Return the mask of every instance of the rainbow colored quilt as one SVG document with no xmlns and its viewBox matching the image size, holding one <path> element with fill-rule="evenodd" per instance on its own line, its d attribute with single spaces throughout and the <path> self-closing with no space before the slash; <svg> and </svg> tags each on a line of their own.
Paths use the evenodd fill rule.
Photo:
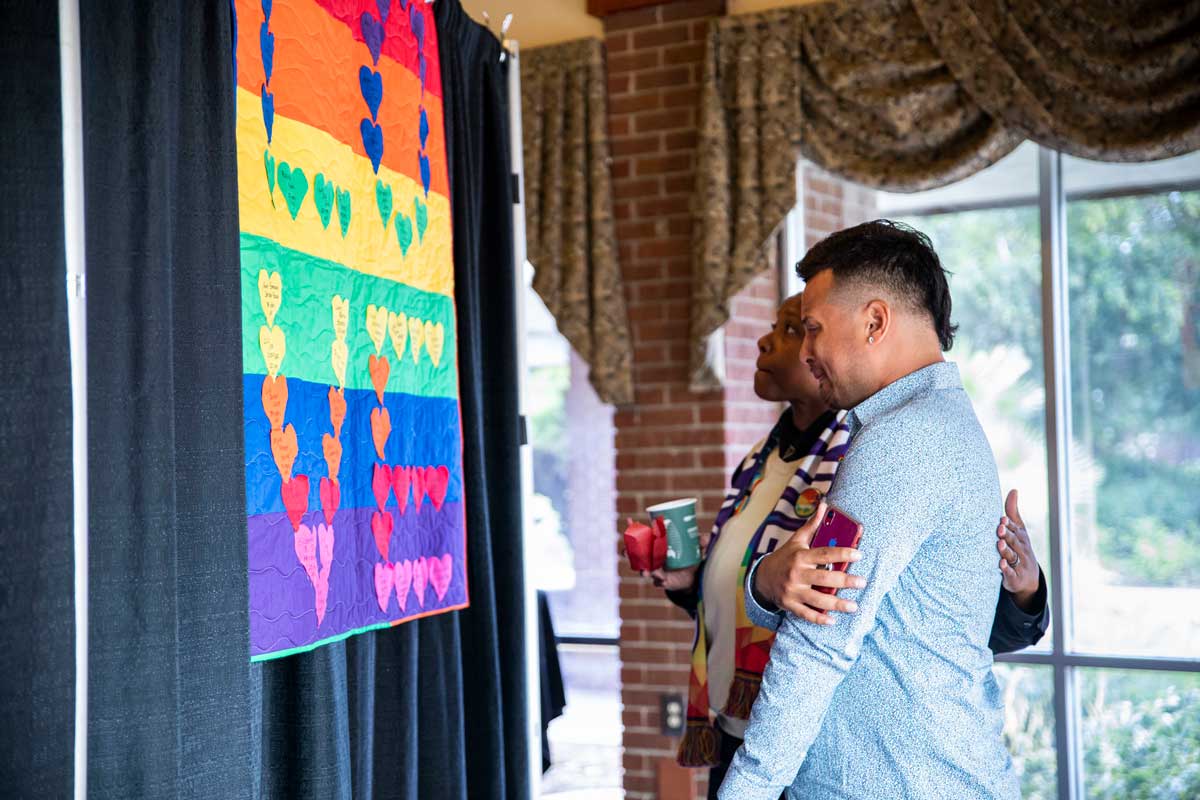
<svg viewBox="0 0 1200 800">
<path fill-rule="evenodd" d="M 251 660 L 261 660 L 303 651 L 350 635 L 467 606 L 465 528 L 450 208 L 437 40 L 431 5 L 414 0 L 236 0 L 237 129 Z"/>
</svg>

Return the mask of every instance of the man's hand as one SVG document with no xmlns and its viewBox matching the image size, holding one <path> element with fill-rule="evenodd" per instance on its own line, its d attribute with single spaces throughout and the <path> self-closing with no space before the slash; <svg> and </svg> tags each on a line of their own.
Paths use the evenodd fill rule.
<svg viewBox="0 0 1200 800">
<path fill-rule="evenodd" d="M 1032 602 L 1039 587 L 1039 566 L 1017 504 L 1018 492 L 1014 489 L 1008 493 L 1005 504 L 1006 516 L 1001 518 L 997 530 L 998 541 L 997 546 L 1000 556 L 999 567 L 1003 577 L 1003 587 L 1011 593 L 1016 604 L 1025 611 L 1031 611 Z"/>
<path fill-rule="evenodd" d="M 692 588 L 694 584 L 699 564 L 682 569 L 672 570 L 659 569 L 652 571 L 641 571 L 641 576 L 651 578 L 656 586 L 668 591 L 686 591 Z"/>
<path fill-rule="evenodd" d="M 857 604 L 816 590 L 814 587 L 850 588 L 861 589 L 867 584 L 864 578 L 829 569 L 823 565 L 860 561 L 861 553 L 856 549 L 844 547 L 808 548 L 825 514 L 826 505 L 823 499 L 813 517 L 780 547 L 762 558 L 755 572 L 753 589 L 756 595 L 778 607 L 815 624 L 833 625 L 834 617 L 822 612 L 833 611 L 852 613 L 857 611 Z"/>
</svg>

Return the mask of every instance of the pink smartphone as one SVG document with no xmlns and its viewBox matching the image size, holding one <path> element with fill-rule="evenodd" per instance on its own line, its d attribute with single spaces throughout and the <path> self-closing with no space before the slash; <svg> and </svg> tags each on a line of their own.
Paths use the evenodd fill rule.
<svg viewBox="0 0 1200 800">
<path fill-rule="evenodd" d="M 825 515 L 810 545 L 811 549 L 826 547 L 846 547 L 857 548 L 863 534 L 863 525 L 841 510 L 827 504 Z M 846 571 L 849 561 L 824 566 L 831 571 Z M 827 594 L 836 594 L 836 589 L 829 587 L 812 587 Z"/>
</svg>

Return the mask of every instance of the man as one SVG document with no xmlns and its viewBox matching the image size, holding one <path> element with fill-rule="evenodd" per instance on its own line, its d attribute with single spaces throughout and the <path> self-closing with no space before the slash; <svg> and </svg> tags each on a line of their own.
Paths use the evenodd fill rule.
<svg viewBox="0 0 1200 800">
<path fill-rule="evenodd" d="M 843 588 L 838 609 L 855 613 L 825 618 L 821 627 L 777 610 L 754 592 L 758 571 L 772 556 L 758 560 L 747 576 L 746 612 L 756 625 L 778 630 L 745 736 L 719 793 L 722 800 L 774 800 L 786 786 L 789 797 L 819 800 L 938 798 L 1017 798 L 1020 790 L 1000 737 L 1003 710 L 988 646 L 1001 579 L 994 562 L 995 523 L 1002 506 L 995 462 L 954 366 L 941 357 L 952 346 L 951 301 L 945 274 L 927 236 L 888 221 L 874 221 L 832 235 L 811 249 L 797 268 L 807 283 L 803 305 L 804 342 L 802 352 L 828 407 L 849 409 L 850 445 L 827 500 L 863 524 L 860 559 L 850 571 L 865 580 L 865 588 Z M 796 536 L 808 541 L 826 512 L 825 502 Z"/>
</svg>

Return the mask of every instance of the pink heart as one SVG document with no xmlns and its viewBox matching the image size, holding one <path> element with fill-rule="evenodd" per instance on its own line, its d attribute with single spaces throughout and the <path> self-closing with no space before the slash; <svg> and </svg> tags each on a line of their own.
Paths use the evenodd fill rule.
<svg viewBox="0 0 1200 800">
<path fill-rule="evenodd" d="M 423 503 L 426 491 L 425 482 L 425 470 L 421 467 L 413 467 L 410 469 L 413 497 L 416 511 L 419 512 Z"/>
<path fill-rule="evenodd" d="M 413 564 L 411 561 L 406 560 L 393 565 L 393 569 L 394 581 L 398 603 L 401 611 L 405 610 L 410 587 L 414 575 Z"/>
<path fill-rule="evenodd" d="M 321 563 L 317 581 L 315 583 L 315 597 L 317 617 L 319 626 L 326 612 L 329 586 L 329 579 L 333 558 L 334 530 L 331 525 L 319 524 L 316 530 Z"/>
<path fill-rule="evenodd" d="M 315 587 L 318 580 L 319 568 L 317 561 L 317 554 L 316 531 L 306 525 L 300 525 L 294 535 L 294 548 L 299 561 Z"/>
<path fill-rule="evenodd" d="M 394 521 L 390 513 L 382 512 L 374 512 L 371 521 L 371 527 L 374 539 L 378 549 L 385 561 L 387 560 Z"/>
<path fill-rule="evenodd" d="M 420 557 L 413 563 L 412 578 L 412 585 L 418 602 L 423 608 L 425 591 L 428 580 L 428 562 L 424 557 Z"/>
<path fill-rule="evenodd" d="M 446 554 L 439 558 L 432 558 L 428 560 L 429 570 L 429 580 L 435 590 L 439 601 L 443 599 L 449 587 L 453 576 L 452 569 L 452 554 Z"/>
<path fill-rule="evenodd" d="M 411 480 L 411 470 L 407 467 L 396 466 L 392 468 L 391 478 L 392 482 L 392 487 L 398 503 L 401 515 L 405 512 L 408 503 Z"/>
<path fill-rule="evenodd" d="M 334 517 L 340 505 L 340 487 L 336 482 L 327 477 L 322 477 L 319 486 L 320 499 L 326 522 L 331 525 Z"/>
<path fill-rule="evenodd" d="M 392 479 L 392 470 L 387 464 L 375 464 L 372 479 L 372 490 L 380 511 L 384 510 L 391 487 Z"/>
<path fill-rule="evenodd" d="M 440 511 L 448 490 L 449 472 L 447 466 L 429 467 L 424 468 L 424 480 L 425 488 L 436 509 Z"/>
<path fill-rule="evenodd" d="M 294 531 L 298 531 L 303 515 L 307 510 L 309 487 L 308 477 L 304 475 L 297 475 L 289 480 L 283 482 L 281 486 L 281 496 L 286 510 L 287 516 L 290 521 Z"/>
<path fill-rule="evenodd" d="M 374 581 L 377 601 L 382 611 L 387 612 L 393 585 L 393 566 L 381 562 L 374 565 Z"/>
</svg>

